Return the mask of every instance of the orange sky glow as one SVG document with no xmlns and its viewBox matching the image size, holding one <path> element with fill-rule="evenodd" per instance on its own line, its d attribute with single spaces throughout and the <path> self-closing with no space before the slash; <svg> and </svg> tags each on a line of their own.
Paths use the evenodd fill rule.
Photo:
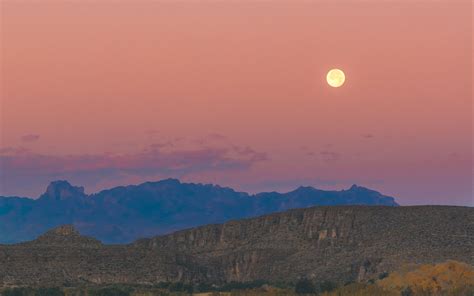
<svg viewBox="0 0 474 296">
<path fill-rule="evenodd" d="M 395 197 L 402 204 L 442 204 L 473 205 L 472 148 L 472 1 L 74 1 L 20 1 L 6 0 L 1 2 L 0 195 L 38 196 L 52 179 L 67 179 L 91 192 L 113 186 L 176 177 L 185 181 L 215 183 L 244 191 L 290 190 L 302 184 L 325 189 L 342 189 L 356 183 Z M 327 70 L 341 68 L 346 74 L 345 84 L 338 89 L 326 84 Z"/>
</svg>

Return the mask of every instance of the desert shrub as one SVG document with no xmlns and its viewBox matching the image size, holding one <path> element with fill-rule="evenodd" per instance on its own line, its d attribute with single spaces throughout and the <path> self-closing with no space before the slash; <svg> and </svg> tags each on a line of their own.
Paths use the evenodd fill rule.
<svg viewBox="0 0 474 296">
<path fill-rule="evenodd" d="M 35 292 L 34 296 L 63 296 L 65 295 L 63 291 L 59 288 L 38 288 Z"/>
<path fill-rule="evenodd" d="M 115 287 L 104 287 L 106 288 L 102 288 L 95 290 L 89 291 L 88 295 L 95 296 L 130 296 L 131 294 L 131 289 L 129 288 Z"/>
<path fill-rule="evenodd" d="M 378 279 L 381 280 L 389 276 L 389 273 L 388 272 L 384 272 L 380 274 L 379 273 Z"/>
<path fill-rule="evenodd" d="M 316 293 L 316 287 L 313 282 L 308 279 L 301 279 L 296 283 L 295 288 L 295 292 L 299 294 L 307 294 Z"/>
<path fill-rule="evenodd" d="M 324 296 L 382 296 L 380 295 L 389 296 L 400 296 L 400 292 L 386 291 L 380 287 L 376 285 L 371 285 L 359 283 L 354 283 L 337 288 L 330 292 L 325 292 L 321 294 Z"/>
<path fill-rule="evenodd" d="M 4 290 L 1 295 L 4 296 L 28 296 L 30 293 L 30 289 L 24 288 L 9 288 L 5 290 Z"/>
<path fill-rule="evenodd" d="M 222 291 L 226 291 L 241 290 L 258 288 L 268 283 L 266 281 L 262 280 L 254 280 L 256 281 L 242 282 L 233 282 L 227 283 L 215 290 Z"/>
<path fill-rule="evenodd" d="M 322 292 L 329 292 L 337 288 L 337 285 L 334 283 L 330 281 L 324 281 L 319 284 L 319 291 Z"/>
<path fill-rule="evenodd" d="M 207 283 L 199 283 L 199 284 L 195 286 L 195 292 L 207 292 L 212 291 L 214 290 L 213 286 Z"/>
<path fill-rule="evenodd" d="M 413 292 L 410 287 L 408 287 L 404 289 L 401 292 L 401 296 L 413 296 Z"/>
<path fill-rule="evenodd" d="M 4 290 L 0 295 L 5 296 L 64 296 L 64 292 L 59 288 L 37 288 L 19 287 L 17 288 L 12 288 Z"/>
<path fill-rule="evenodd" d="M 453 288 L 448 291 L 447 295 L 449 296 L 453 296 L 466 295 L 473 296 L 474 294 L 474 285 L 465 285 L 467 286 L 457 287 Z"/>
<path fill-rule="evenodd" d="M 160 282 L 157 284 L 153 286 L 160 289 L 168 289 L 172 283 L 170 282 Z"/>
<path fill-rule="evenodd" d="M 398 291 L 406 296 L 415 295 L 457 295 L 452 291 L 457 291 L 467 290 L 474 285 L 474 267 L 465 263 L 453 261 L 449 261 L 431 266 L 430 264 L 416 266 L 410 269 L 392 273 L 387 277 L 375 283 L 386 290 L 391 290 Z"/>
<path fill-rule="evenodd" d="M 193 286 L 189 284 L 185 284 L 181 282 L 176 282 L 178 283 L 172 283 L 168 288 L 170 292 L 183 292 L 192 293 L 193 291 Z"/>
<path fill-rule="evenodd" d="M 277 282 L 272 282 L 270 285 L 277 288 L 282 289 L 292 289 L 294 288 L 294 284 L 290 282 L 280 281 L 275 281 Z"/>
</svg>

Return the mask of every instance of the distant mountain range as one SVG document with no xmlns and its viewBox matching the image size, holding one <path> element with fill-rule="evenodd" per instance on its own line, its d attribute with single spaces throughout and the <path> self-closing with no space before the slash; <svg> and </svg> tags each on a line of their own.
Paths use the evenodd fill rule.
<svg viewBox="0 0 474 296">
<path fill-rule="evenodd" d="M 0 197 L 0 243 L 14 243 L 33 239 L 47 230 L 65 224 L 72 224 L 83 234 L 96 238 L 105 243 L 127 243 L 139 238 L 148 237 L 206 224 L 222 223 L 229 220 L 245 218 L 296 208 L 304 208 L 314 206 L 341 205 L 373 205 L 398 206 L 394 199 L 369 189 L 354 185 L 349 190 L 335 191 L 326 191 L 308 187 L 302 187 L 287 193 L 268 192 L 252 195 L 216 185 L 206 184 L 183 183 L 175 179 L 168 179 L 156 182 L 148 182 L 138 185 L 116 187 L 90 195 L 85 195 L 83 187 L 76 187 L 65 181 L 54 181 L 47 188 L 46 192 L 37 199 L 14 197 Z"/>
</svg>

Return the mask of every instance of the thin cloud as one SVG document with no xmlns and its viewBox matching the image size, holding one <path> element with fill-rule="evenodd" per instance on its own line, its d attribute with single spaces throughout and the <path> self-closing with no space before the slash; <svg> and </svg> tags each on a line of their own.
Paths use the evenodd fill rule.
<svg viewBox="0 0 474 296">
<path fill-rule="evenodd" d="M 95 154 L 53 155 L 40 154 L 25 150 L 3 149 L 0 154 L 1 178 L 5 185 L 11 182 L 16 183 L 21 180 L 24 185 L 34 179 L 47 179 L 52 180 L 61 178 L 74 180 L 86 185 L 93 179 L 97 183 L 107 180 L 121 179 L 124 175 L 129 178 L 136 177 L 145 180 L 156 175 L 184 177 L 188 175 L 204 172 L 223 172 L 247 170 L 256 163 L 267 159 L 267 155 L 247 147 L 232 146 L 226 147 L 200 147 L 178 150 L 166 151 L 154 146 L 134 154 L 115 154 L 111 153 Z"/>
<path fill-rule="evenodd" d="M 191 142 L 200 145 L 213 145 L 226 144 L 230 144 L 230 143 L 229 139 L 225 136 L 217 133 L 211 133 L 207 135 L 206 136 L 194 139 L 189 142 Z"/>
<path fill-rule="evenodd" d="M 245 148 L 234 147 L 230 148 L 203 148 L 191 150 L 178 150 L 167 152 L 163 152 L 157 149 L 153 149 L 135 154 L 114 154 L 110 153 L 98 154 L 67 155 L 63 156 L 38 154 L 28 152 L 12 154 L 0 154 L 5 170 L 12 170 L 17 172 L 26 171 L 40 170 L 45 173 L 52 174 L 58 174 L 68 172 L 82 172 L 103 170 L 110 169 L 126 171 L 138 171 L 142 170 L 159 171 L 182 171 L 232 169 L 244 169 L 250 167 L 254 162 L 261 161 L 266 159 L 266 154 L 257 152 L 247 147 Z"/>
<path fill-rule="evenodd" d="M 208 139 L 218 141 L 227 140 L 229 139 L 225 136 L 221 134 L 217 133 L 209 133 L 207 137 Z"/>
<path fill-rule="evenodd" d="M 29 152 L 31 150 L 24 147 L 4 147 L 0 148 L 0 155 L 10 155 L 21 154 Z"/>
<path fill-rule="evenodd" d="M 337 161 L 341 158 L 341 154 L 337 152 L 328 150 L 324 150 L 320 152 L 320 155 L 323 160 L 323 161 L 328 162 L 332 162 Z"/>
<path fill-rule="evenodd" d="M 40 139 L 40 135 L 36 134 L 29 134 L 25 135 L 21 137 L 21 141 L 24 142 L 28 143 L 31 142 L 35 142 L 39 140 Z"/>
</svg>

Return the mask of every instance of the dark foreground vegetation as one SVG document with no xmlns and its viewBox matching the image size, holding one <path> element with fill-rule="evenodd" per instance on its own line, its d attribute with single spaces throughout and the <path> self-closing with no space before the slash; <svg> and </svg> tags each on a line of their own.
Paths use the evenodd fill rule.
<svg viewBox="0 0 474 296">
<path fill-rule="evenodd" d="M 407 266 L 396 272 L 380 275 L 378 279 L 374 279 L 363 283 L 348 283 L 341 285 L 327 281 L 320 282 L 309 279 L 301 279 L 293 283 L 273 283 L 262 281 L 255 281 L 242 283 L 232 282 L 220 286 L 205 284 L 194 285 L 190 284 L 165 282 L 155 285 L 146 286 L 142 285 L 121 285 L 66 287 L 11 287 L 0 290 L 0 296 L 166 296 L 192 295 L 203 296 L 243 296 L 264 295 L 268 296 L 295 295 L 343 296 L 347 295 L 364 296 L 377 296 L 381 295 L 394 296 L 426 296 L 430 295 L 449 296 L 474 296 L 474 267 L 464 263 L 453 261 L 432 265 Z"/>
</svg>

